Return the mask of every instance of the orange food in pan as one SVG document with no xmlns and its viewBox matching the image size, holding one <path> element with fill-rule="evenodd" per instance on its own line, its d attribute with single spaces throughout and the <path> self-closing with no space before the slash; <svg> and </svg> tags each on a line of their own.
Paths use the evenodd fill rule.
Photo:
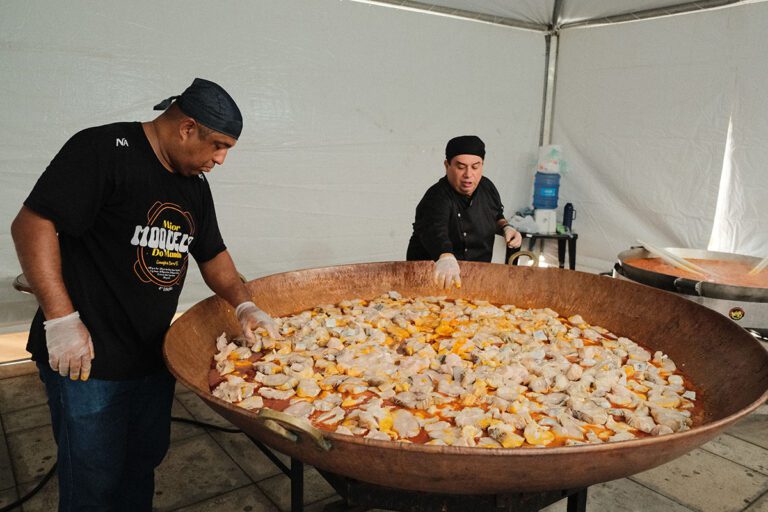
<svg viewBox="0 0 768 512">
<path fill-rule="evenodd" d="M 686 278 L 699 281 L 706 281 L 725 285 L 762 288 L 768 288 L 768 268 L 755 275 L 747 274 L 753 267 L 755 263 L 731 260 L 699 259 L 687 258 L 688 261 L 706 270 L 708 275 L 704 277 L 673 266 L 658 258 L 631 258 L 624 261 L 624 264 L 638 268 L 666 275 Z"/>
</svg>

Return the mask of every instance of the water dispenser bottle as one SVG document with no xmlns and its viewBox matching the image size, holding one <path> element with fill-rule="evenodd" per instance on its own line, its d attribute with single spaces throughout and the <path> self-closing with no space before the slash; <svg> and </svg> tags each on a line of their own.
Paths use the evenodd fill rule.
<svg viewBox="0 0 768 512">
<path fill-rule="evenodd" d="M 556 173 L 552 173 L 536 172 L 534 183 L 533 209 L 556 209 L 558 201 L 560 174 Z"/>
</svg>

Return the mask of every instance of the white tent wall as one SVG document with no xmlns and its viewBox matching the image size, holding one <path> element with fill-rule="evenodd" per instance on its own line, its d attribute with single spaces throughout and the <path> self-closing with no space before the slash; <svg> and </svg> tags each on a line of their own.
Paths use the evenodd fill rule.
<svg viewBox="0 0 768 512">
<path fill-rule="evenodd" d="M 713 250 L 755 255 L 761 257 L 768 256 L 768 229 L 765 224 L 768 214 L 768 119 L 768 97 L 765 86 L 768 81 L 768 61 L 761 43 L 768 26 L 768 4 L 764 3 L 734 9 L 728 24 L 728 40 L 731 47 L 731 56 L 723 65 L 731 74 L 733 96 L 730 105 L 732 129 L 731 136 L 724 160 L 724 176 L 721 180 L 721 190 L 713 233 L 708 247 Z"/>
<path fill-rule="evenodd" d="M 579 234 L 579 260 L 584 265 L 609 270 L 617 254 L 641 239 L 664 246 L 707 248 L 712 234 L 724 161 L 729 122 L 733 122 L 732 181 L 729 209 L 731 235 L 716 248 L 754 255 L 768 245 L 768 230 L 760 229 L 759 219 L 768 217 L 764 145 L 758 145 L 768 137 L 766 100 L 759 87 L 768 79 L 767 63 L 758 50 L 768 22 L 768 4 L 762 3 L 616 25 L 565 30 L 561 33 L 552 143 L 561 144 L 571 171 L 561 183 L 561 204 L 571 200 L 579 213 L 574 228 Z"/>
<path fill-rule="evenodd" d="M 485 173 L 496 182 L 509 213 L 530 201 L 530 161 L 535 158 L 540 122 L 544 43 L 541 33 L 336 0 L 263 0 L 258 2 L 152 1 L 113 2 L 31 0 L 0 5 L 0 168 L 0 238 L 0 324 L 30 320 L 35 301 L 11 289 L 11 281 L 20 272 L 9 233 L 10 223 L 41 172 L 68 137 L 85 127 L 119 121 L 152 119 L 154 103 L 184 89 L 196 75 L 219 82 L 237 99 L 246 120 L 241 139 L 223 166 L 209 174 L 222 233 L 242 273 L 249 278 L 286 270 L 345 263 L 404 259 L 416 204 L 428 186 L 441 177 L 444 143 L 452 136 L 474 132 L 484 138 L 488 149 Z M 186 306 L 210 294 L 196 269 L 190 271 L 181 304 Z"/>
</svg>

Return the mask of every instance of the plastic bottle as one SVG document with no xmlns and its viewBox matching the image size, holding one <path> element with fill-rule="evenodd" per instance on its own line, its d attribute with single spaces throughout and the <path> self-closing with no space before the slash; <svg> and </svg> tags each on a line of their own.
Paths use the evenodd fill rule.
<svg viewBox="0 0 768 512">
<path fill-rule="evenodd" d="M 533 205 L 534 209 L 553 209 L 557 208 L 559 190 L 560 174 L 556 173 L 550 173 L 536 172 L 535 176 L 534 185 Z"/>
</svg>

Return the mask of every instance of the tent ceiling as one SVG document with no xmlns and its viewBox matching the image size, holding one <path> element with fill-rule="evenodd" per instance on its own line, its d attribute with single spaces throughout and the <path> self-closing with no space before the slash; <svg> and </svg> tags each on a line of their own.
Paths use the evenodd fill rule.
<svg viewBox="0 0 768 512">
<path fill-rule="evenodd" d="M 493 23 L 537 30 L 546 30 L 556 24 L 560 28 L 565 28 L 590 24 L 612 23 L 718 7 L 739 3 L 749 3 L 762 0 L 704 0 L 683 2 L 671 0 L 561 0 L 557 2 L 553 0 L 434 0 L 430 1 L 402 0 L 359 0 L 369 3 L 385 4 L 450 15 Z M 552 18 L 556 3 L 559 3 L 559 19 L 555 24 Z"/>
</svg>

